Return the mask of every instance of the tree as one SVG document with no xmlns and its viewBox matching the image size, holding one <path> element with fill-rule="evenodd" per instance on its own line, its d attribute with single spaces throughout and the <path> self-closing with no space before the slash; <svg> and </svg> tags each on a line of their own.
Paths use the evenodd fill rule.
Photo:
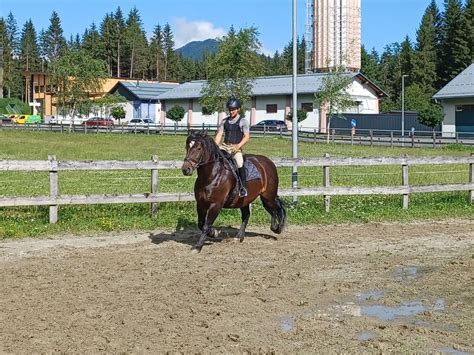
<svg viewBox="0 0 474 355">
<path fill-rule="evenodd" d="M 298 109 L 297 112 L 297 121 L 300 122 L 304 121 L 307 117 L 307 111 L 306 111 L 302 109 Z M 286 119 L 290 121 L 292 121 L 293 117 L 293 111 L 289 111 L 287 115 L 286 114 Z"/>
<path fill-rule="evenodd" d="M 69 115 L 74 116 L 81 110 L 81 106 L 85 106 L 89 107 L 91 102 L 89 96 L 100 91 L 107 74 L 104 62 L 93 58 L 84 50 L 71 50 L 52 62 L 49 69 L 51 82 L 56 89 L 56 94 L 58 107 L 58 111 Z"/>
<path fill-rule="evenodd" d="M 10 12 L 6 19 L 0 18 L 0 44 L 3 48 L 3 84 L 7 97 L 21 97 L 23 93 L 23 80 L 18 59 L 19 51 L 18 26 L 12 13 Z"/>
<path fill-rule="evenodd" d="M 42 33 L 40 40 L 42 49 L 44 56 L 49 63 L 59 58 L 67 49 L 67 45 L 66 40 L 63 35 L 63 30 L 61 26 L 61 21 L 58 14 L 53 10 L 50 20 L 50 24 L 47 30 Z"/>
<path fill-rule="evenodd" d="M 370 55 L 362 44 L 361 51 L 361 72 L 372 81 L 376 83 L 380 83 L 380 77 L 379 58 L 375 48 L 371 51 Z"/>
<path fill-rule="evenodd" d="M 125 38 L 126 52 L 128 56 L 129 72 L 129 78 L 144 78 L 147 67 L 148 59 L 147 60 L 148 49 L 148 45 L 143 26 L 138 10 L 134 7 L 129 14 L 126 23 Z"/>
<path fill-rule="evenodd" d="M 104 44 L 102 40 L 99 32 L 95 23 L 92 23 L 88 29 L 86 29 L 82 37 L 81 45 L 83 49 L 95 59 L 99 59 L 106 60 Z"/>
<path fill-rule="evenodd" d="M 467 36 L 468 47 L 470 50 L 470 54 L 471 62 L 473 62 L 474 64 L 474 0 L 467 0 L 464 10 L 466 23 L 466 28 L 465 32 Z"/>
<path fill-rule="evenodd" d="M 263 73 L 263 64 L 259 55 L 257 52 L 260 47 L 257 30 L 253 27 L 242 29 L 237 32 L 232 26 L 227 35 L 220 39 L 217 53 L 210 62 L 209 69 L 209 80 L 203 87 L 201 93 L 201 105 L 213 112 L 221 112 L 225 110 L 225 104 L 229 97 L 239 98 L 243 102 L 249 101 L 252 90 L 252 80 Z"/>
<path fill-rule="evenodd" d="M 162 78 L 164 80 L 172 80 L 174 79 L 173 75 L 177 69 L 175 68 L 176 62 L 174 48 L 175 43 L 173 37 L 174 37 L 170 26 L 167 22 L 163 28 L 162 39 L 162 50 L 164 57 L 163 63 L 164 69 L 164 74 Z"/>
<path fill-rule="evenodd" d="M 126 114 L 125 109 L 121 106 L 116 106 L 111 109 L 111 114 L 114 118 L 120 122 L 120 120 L 125 118 Z"/>
<path fill-rule="evenodd" d="M 176 123 L 180 121 L 184 118 L 185 113 L 185 109 L 181 106 L 176 105 L 166 112 L 166 117 L 176 122 Z"/>
<path fill-rule="evenodd" d="M 470 52 L 467 41 L 466 26 L 466 22 L 462 7 L 460 0 L 445 0 L 445 11 L 442 18 L 443 22 L 441 45 L 441 55 L 440 76 L 441 84 L 444 85 L 466 68 L 471 63 Z"/>
<path fill-rule="evenodd" d="M 40 68 L 40 64 L 41 60 L 39 54 L 39 50 L 37 42 L 37 38 L 35 29 L 31 20 L 28 20 L 25 24 L 23 28 L 21 37 L 20 42 L 20 60 L 23 70 L 28 71 L 38 71 Z"/>
<path fill-rule="evenodd" d="M 437 39 L 435 18 L 432 7 L 428 7 L 425 11 L 419 28 L 417 31 L 417 35 L 415 48 L 415 52 L 413 56 L 413 69 L 411 74 L 413 82 L 418 84 L 428 92 L 432 94 L 434 93 L 438 80 L 437 75 Z"/>
<path fill-rule="evenodd" d="M 162 30 L 159 24 L 155 26 L 153 31 L 153 35 L 151 39 L 150 48 L 151 60 L 150 58 L 151 64 L 151 77 L 157 79 L 155 80 L 160 80 L 161 76 L 162 76 L 164 55 L 163 50 L 163 35 Z"/>
<path fill-rule="evenodd" d="M 329 143 L 330 132 L 330 122 L 333 117 L 345 117 L 341 114 L 346 111 L 348 108 L 353 107 L 356 103 L 351 97 L 347 90 L 353 80 L 353 78 L 351 74 L 345 72 L 342 66 L 332 68 L 329 74 L 323 77 L 322 81 L 322 85 L 318 92 L 315 95 L 316 98 L 323 107 L 327 107 L 327 119 L 326 121 L 327 143 Z"/>
<path fill-rule="evenodd" d="M 431 103 L 430 104 L 418 111 L 417 119 L 421 123 L 429 127 L 434 131 L 435 127 L 443 122 L 444 114 L 441 106 L 437 104 Z"/>
</svg>

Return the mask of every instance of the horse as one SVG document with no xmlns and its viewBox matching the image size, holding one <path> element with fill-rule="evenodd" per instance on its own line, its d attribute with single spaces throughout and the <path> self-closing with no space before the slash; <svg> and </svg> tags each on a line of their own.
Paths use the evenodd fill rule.
<svg viewBox="0 0 474 355">
<path fill-rule="evenodd" d="M 191 131 L 186 140 L 186 155 L 181 169 L 184 176 L 191 176 L 196 169 L 197 175 L 194 187 L 198 220 L 198 226 L 201 232 L 198 242 L 192 248 L 192 252 L 200 252 L 205 242 L 207 237 L 214 237 L 218 234 L 213 227 L 213 223 L 223 208 L 241 208 L 241 225 L 235 238 L 243 242 L 250 215 L 250 205 L 259 195 L 265 209 L 271 216 L 271 230 L 277 234 L 282 234 L 287 222 L 287 212 L 282 200 L 278 196 L 278 174 L 275 164 L 268 158 L 262 155 L 245 154 L 244 159 L 246 168 L 253 170 L 254 177 L 247 177 L 247 196 L 240 197 L 238 191 L 239 180 L 233 163 L 219 147 L 211 137 L 207 135 L 207 131 Z"/>
</svg>

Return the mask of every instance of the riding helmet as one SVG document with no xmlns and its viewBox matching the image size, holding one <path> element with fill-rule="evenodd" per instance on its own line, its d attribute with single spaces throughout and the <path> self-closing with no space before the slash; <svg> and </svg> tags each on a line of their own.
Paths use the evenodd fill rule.
<svg viewBox="0 0 474 355">
<path fill-rule="evenodd" d="M 241 104 L 240 100 L 239 100 L 235 98 L 231 98 L 227 101 L 226 105 L 227 109 L 232 108 L 241 108 Z"/>
</svg>

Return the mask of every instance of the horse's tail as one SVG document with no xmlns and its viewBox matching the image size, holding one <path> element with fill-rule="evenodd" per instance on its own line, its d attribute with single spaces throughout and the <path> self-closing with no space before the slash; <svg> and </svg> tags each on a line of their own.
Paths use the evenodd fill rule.
<svg viewBox="0 0 474 355">
<path fill-rule="evenodd" d="M 286 227 L 287 223 L 287 213 L 286 208 L 283 201 L 278 197 L 276 197 L 275 201 L 277 206 L 277 210 L 272 219 L 272 224 L 271 229 L 274 233 L 279 234 L 283 232 Z"/>
</svg>

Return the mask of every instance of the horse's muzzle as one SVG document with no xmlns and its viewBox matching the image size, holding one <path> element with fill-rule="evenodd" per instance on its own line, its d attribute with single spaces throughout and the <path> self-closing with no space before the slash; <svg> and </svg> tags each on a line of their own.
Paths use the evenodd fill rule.
<svg viewBox="0 0 474 355">
<path fill-rule="evenodd" d="M 189 162 L 185 161 L 182 166 L 181 170 L 182 170 L 183 175 L 187 176 L 191 176 L 194 170 L 192 166 Z"/>
</svg>

